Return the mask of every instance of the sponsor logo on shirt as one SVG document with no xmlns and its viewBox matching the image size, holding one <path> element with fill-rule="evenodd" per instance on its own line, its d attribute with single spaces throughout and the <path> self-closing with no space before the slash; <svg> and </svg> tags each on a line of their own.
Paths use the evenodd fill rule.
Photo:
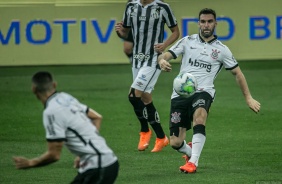
<svg viewBox="0 0 282 184">
<path fill-rule="evenodd" d="M 150 55 L 146 54 L 148 55 L 146 55 L 142 53 L 137 53 L 139 54 L 135 54 L 133 57 L 134 59 L 138 59 L 139 62 L 141 62 L 145 60 L 147 61 L 148 59 L 149 61 Z"/>
<path fill-rule="evenodd" d="M 139 16 L 139 20 L 142 21 L 146 21 L 146 16 Z"/>
<path fill-rule="evenodd" d="M 190 57 L 189 62 L 191 65 L 192 66 L 201 68 L 205 68 L 207 72 L 210 72 L 211 70 L 212 65 L 210 63 L 198 61 L 199 60 L 192 61 L 192 60 Z"/>
</svg>

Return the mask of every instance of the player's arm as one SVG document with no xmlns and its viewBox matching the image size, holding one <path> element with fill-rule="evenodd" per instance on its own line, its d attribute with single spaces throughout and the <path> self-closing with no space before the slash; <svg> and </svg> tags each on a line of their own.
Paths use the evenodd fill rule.
<svg viewBox="0 0 282 184">
<path fill-rule="evenodd" d="M 171 34 L 167 40 L 163 43 L 159 43 L 154 45 L 155 50 L 159 53 L 160 53 L 164 52 L 167 47 L 173 43 L 178 39 L 180 34 L 178 25 L 175 26 L 171 28 L 170 27 L 171 33 Z"/>
<path fill-rule="evenodd" d="M 125 39 L 128 37 L 129 32 L 131 28 L 129 27 L 123 27 L 123 22 L 118 22 L 115 26 L 115 30 L 117 34 L 120 38 Z"/>
<path fill-rule="evenodd" d="M 158 56 L 158 63 L 161 69 L 162 70 L 168 72 L 170 72 L 172 69 L 170 64 L 171 63 L 167 62 L 173 58 L 173 54 L 172 56 L 171 52 L 167 51 L 169 52 L 166 52 Z"/>
<path fill-rule="evenodd" d="M 240 87 L 243 94 L 245 98 L 245 100 L 250 109 L 257 113 L 260 111 L 260 103 L 254 99 L 252 97 L 247 83 L 246 79 L 239 66 L 231 70 L 231 73 L 235 76 L 236 80 L 236 81 Z"/>
<path fill-rule="evenodd" d="M 48 149 L 45 153 L 38 157 L 30 159 L 28 159 L 24 157 L 13 157 L 14 162 L 17 169 L 28 169 L 28 168 L 44 166 L 55 162 L 59 160 L 64 142 L 62 141 L 57 141 L 59 142 L 53 141 L 52 142 L 48 142 Z"/>
<path fill-rule="evenodd" d="M 89 107 L 87 114 L 87 116 L 91 119 L 93 124 L 95 125 L 98 130 L 99 130 L 101 126 L 102 118 L 103 118 L 101 114 L 100 114 L 94 110 L 90 108 Z"/>
</svg>

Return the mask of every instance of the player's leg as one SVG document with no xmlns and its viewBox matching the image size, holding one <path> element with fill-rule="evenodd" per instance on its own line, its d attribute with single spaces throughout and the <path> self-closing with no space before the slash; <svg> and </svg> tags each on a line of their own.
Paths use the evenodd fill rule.
<svg viewBox="0 0 282 184">
<path fill-rule="evenodd" d="M 169 144 L 169 140 L 165 134 L 160 122 L 160 118 L 157 110 L 155 106 L 154 105 L 152 97 L 152 92 L 156 83 L 161 72 L 161 70 L 153 67 L 144 67 L 140 69 L 140 73 L 141 75 L 137 78 L 141 78 L 142 83 L 144 83 L 145 87 L 143 91 L 142 98 L 143 101 L 146 106 L 148 118 L 149 123 L 153 129 L 156 135 L 156 139 L 154 148 L 150 151 L 153 152 L 158 152 L 162 150 L 163 148 Z M 146 76 L 145 78 L 143 77 Z"/>
<path fill-rule="evenodd" d="M 189 159 L 191 155 L 192 150 L 191 149 L 191 145 L 185 141 L 186 135 L 186 131 L 190 129 L 191 129 L 191 123 L 192 119 L 188 117 L 191 113 L 188 112 L 188 105 L 190 102 L 190 100 L 179 97 L 171 100 L 170 121 L 170 143 L 171 147 L 181 153 L 185 154 L 186 157 L 187 155 L 187 159 Z"/>
<path fill-rule="evenodd" d="M 132 105 L 135 113 L 140 123 L 141 127 L 141 129 L 139 133 L 140 135 L 140 137 L 138 145 L 138 150 L 140 151 L 144 151 L 149 145 L 150 140 L 152 132 L 151 131 L 149 128 L 149 126 L 147 120 L 147 111 L 145 106 L 141 98 L 143 92 L 138 85 L 139 79 L 138 81 L 137 75 L 138 77 L 139 69 L 132 66 L 133 82 L 130 89 L 128 97 L 130 102 Z M 138 86 L 139 90 L 134 89 Z"/>
<path fill-rule="evenodd" d="M 186 165 L 182 166 L 182 170 L 189 173 L 193 173 L 196 172 L 196 171 L 198 164 L 199 159 L 205 143 L 206 137 L 205 127 L 209 109 L 211 105 L 212 101 L 212 97 L 206 92 L 201 92 L 203 93 L 194 94 L 196 95 L 192 102 L 194 111 L 193 118 L 193 127 L 192 148 L 192 152 L 191 157 Z"/>
<path fill-rule="evenodd" d="M 142 92 L 133 88 L 131 88 L 128 98 L 133 107 L 135 113 L 140 123 L 141 127 L 141 129 L 139 133 L 140 134 L 140 138 L 138 146 L 138 150 L 140 151 L 144 151 L 149 145 L 150 140 L 152 132 L 151 131 L 149 128 L 147 120 L 147 111 L 145 106 L 142 100 L 141 99 Z"/>
<path fill-rule="evenodd" d="M 160 122 L 160 118 L 158 113 L 153 103 L 152 96 L 152 94 L 146 92 L 142 94 L 142 100 L 144 103 L 146 107 L 147 111 L 147 119 L 149 124 L 150 124 L 154 131 L 156 135 L 156 140 L 155 145 L 152 151 L 150 152 L 157 152 L 161 151 L 163 147 L 165 147 L 169 143 L 168 139 L 165 134 Z"/>
<path fill-rule="evenodd" d="M 154 149 L 153 148 L 152 152 L 156 152 L 161 151 L 163 147 L 167 146 L 169 141 L 165 135 L 161 125 L 158 113 L 153 103 L 151 94 L 153 90 L 159 76 L 161 72 L 161 70 L 153 67 L 143 67 L 139 69 L 138 73 L 135 77 L 134 81 L 131 87 L 134 88 L 136 93 L 138 94 L 142 91 L 142 99 L 145 104 L 146 104 L 147 116 L 148 121 L 154 130 L 156 134 L 157 137 Z M 134 68 L 133 71 L 135 70 Z"/>
</svg>

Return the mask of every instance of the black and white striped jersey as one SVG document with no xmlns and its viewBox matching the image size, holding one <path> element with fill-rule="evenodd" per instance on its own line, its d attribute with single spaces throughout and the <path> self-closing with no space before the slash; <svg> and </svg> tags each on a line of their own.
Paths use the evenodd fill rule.
<svg viewBox="0 0 282 184">
<path fill-rule="evenodd" d="M 158 53 L 154 51 L 154 44 L 161 43 L 163 42 L 164 34 L 164 26 L 166 23 L 169 28 L 176 27 L 177 23 L 176 19 L 169 5 L 160 1 L 156 0 L 149 4 L 144 7 L 139 0 L 127 3 L 126 9 L 124 13 L 123 20 L 123 26 L 127 28 L 131 28 L 134 40 L 133 57 L 133 67 L 138 68 L 144 66 L 148 66 L 157 67 L 157 59 Z"/>
<path fill-rule="evenodd" d="M 107 145 L 105 140 L 98 132 L 96 128 L 89 119 L 86 114 L 87 110 L 88 109 L 86 105 L 82 104 L 76 99 L 70 95 L 66 93 L 61 92 L 57 92 L 50 96 L 47 100 L 43 114 L 43 122 L 46 132 L 46 137 L 47 141 L 65 141 L 65 144 L 70 151 L 75 155 L 80 157 L 80 166 L 79 171 L 80 173 L 84 172 L 89 169 L 96 168 L 105 167 L 115 162 L 117 159 L 113 152 Z"/>
<path fill-rule="evenodd" d="M 194 35 L 184 37 L 174 44 L 168 51 L 173 55 L 174 59 L 180 55 L 182 56 L 180 72 L 181 73 L 189 72 L 196 77 L 198 83 L 198 87 L 197 91 L 205 91 L 209 93 L 213 98 L 215 94 L 214 81 L 216 77 L 222 68 L 223 67 L 227 70 L 231 70 L 237 67 L 238 63 L 227 46 L 223 44 L 216 37 L 208 42 L 206 42 L 197 34 L 192 34 Z M 172 97 L 173 98 L 178 96 L 174 90 Z"/>
</svg>

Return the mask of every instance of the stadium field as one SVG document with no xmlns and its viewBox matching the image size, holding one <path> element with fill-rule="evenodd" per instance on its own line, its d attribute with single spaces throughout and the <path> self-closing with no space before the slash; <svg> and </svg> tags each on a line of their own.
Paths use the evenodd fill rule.
<svg viewBox="0 0 282 184">
<path fill-rule="evenodd" d="M 25 156 L 29 158 L 38 156 L 46 150 L 45 132 L 42 126 L 42 105 L 31 92 L 31 77 L 36 71 L 47 70 L 53 73 L 58 85 L 58 90 L 67 92 L 78 98 L 82 102 L 89 105 L 102 114 L 104 118 L 102 124 L 101 133 L 106 139 L 108 144 L 115 152 L 119 159 L 120 165 L 120 171 L 116 184 L 181 184 L 185 183 L 202 184 L 239 184 L 282 183 L 282 130 L 281 117 L 282 61 L 241 61 L 239 63 L 247 79 L 253 97 L 259 101 L 262 105 L 260 114 L 253 113 L 247 106 L 239 88 L 230 72 L 222 70 L 215 83 L 217 91 L 217 95 L 210 112 L 206 129 L 207 139 L 201 157 L 197 173 L 190 175 L 179 173 L 178 168 L 185 163 L 181 155 L 168 146 L 158 153 L 151 153 L 154 144 L 155 134 L 151 140 L 149 149 L 143 152 L 137 151 L 139 125 L 127 97 L 128 90 L 132 80 L 130 65 L 52 66 L 0 67 L 0 113 L 0 184 L 61 184 L 68 183 L 76 176 L 76 171 L 73 167 L 73 156 L 64 148 L 61 160 L 54 164 L 44 167 L 26 170 L 15 170 L 12 160 L 12 156 Z M 174 63 L 172 73 L 162 73 L 154 91 L 154 103 L 159 112 L 162 124 L 168 136 L 169 110 L 173 79 L 179 70 L 179 63 Z M 190 129 L 187 133 L 187 140 L 191 139 L 192 133 Z"/>
</svg>

